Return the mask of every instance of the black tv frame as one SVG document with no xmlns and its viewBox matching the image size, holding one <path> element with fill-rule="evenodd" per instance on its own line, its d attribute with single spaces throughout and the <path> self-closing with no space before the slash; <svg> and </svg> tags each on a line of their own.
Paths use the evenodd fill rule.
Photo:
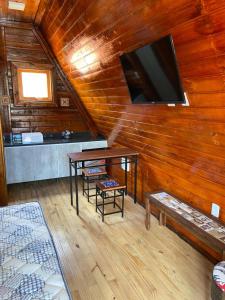
<svg viewBox="0 0 225 300">
<path fill-rule="evenodd" d="M 131 104 L 136 105 L 149 105 L 153 104 L 156 105 L 169 104 L 167 105 L 176 104 L 186 104 L 185 90 L 184 90 L 180 74 L 178 65 L 176 53 L 174 44 L 172 36 L 172 34 L 168 34 L 168 35 L 162 37 L 148 44 L 146 44 L 140 47 L 126 53 L 126 52 L 119 56 L 120 62 L 122 69 L 125 81 L 127 85 L 128 90 L 131 101 Z M 132 100 L 131 94 L 130 91 L 126 77 L 121 59 L 121 58 L 124 54 L 128 54 L 134 52 L 134 51 L 142 48 L 148 45 L 151 45 L 164 38 L 166 38 L 167 36 L 170 40 L 170 42 L 172 50 L 174 57 L 175 66 L 177 73 L 178 81 L 179 83 L 180 93 L 182 96 L 182 97 L 181 101 L 152 101 L 140 103 L 134 103 Z"/>
</svg>

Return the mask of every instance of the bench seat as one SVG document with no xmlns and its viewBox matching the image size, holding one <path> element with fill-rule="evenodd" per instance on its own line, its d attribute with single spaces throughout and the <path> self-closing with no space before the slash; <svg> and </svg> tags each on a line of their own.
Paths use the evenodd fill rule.
<svg viewBox="0 0 225 300">
<path fill-rule="evenodd" d="M 210 246 L 217 250 L 221 251 L 222 255 L 222 259 L 225 259 L 225 225 L 215 218 L 215 217 L 207 215 L 186 203 L 169 194 L 165 192 L 158 192 L 156 193 L 146 193 L 146 227 L 149 231 L 150 225 L 151 204 L 158 208 L 160 212 L 160 216 L 159 221 L 160 225 L 166 225 L 166 218 L 167 216 L 174 220 L 178 223 L 184 226 L 195 235 L 201 239 L 205 242 Z"/>
</svg>

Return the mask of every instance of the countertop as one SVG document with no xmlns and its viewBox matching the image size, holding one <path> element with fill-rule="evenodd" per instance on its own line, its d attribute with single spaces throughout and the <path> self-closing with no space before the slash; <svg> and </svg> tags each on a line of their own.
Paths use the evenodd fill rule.
<svg viewBox="0 0 225 300">
<path fill-rule="evenodd" d="M 24 144 L 16 142 L 5 141 L 4 143 L 4 147 L 15 147 L 22 146 L 22 147 L 38 145 L 60 144 L 74 143 L 85 142 L 100 141 L 105 140 L 105 137 L 101 135 L 98 135 L 98 136 L 94 138 L 89 135 L 90 136 L 78 134 L 76 135 L 78 136 L 74 135 L 74 136 L 69 138 L 55 137 L 44 137 L 44 139 L 43 143 L 34 143 Z"/>
</svg>

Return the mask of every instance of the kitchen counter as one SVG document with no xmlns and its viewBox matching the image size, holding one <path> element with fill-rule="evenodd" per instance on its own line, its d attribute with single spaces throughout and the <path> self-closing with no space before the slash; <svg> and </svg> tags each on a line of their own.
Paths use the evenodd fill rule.
<svg viewBox="0 0 225 300">
<path fill-rule="evenodd" d="M 75 135 L 68 139 L 66 139 L 56 135 L 52 136 L 44 137 L 44 143 L 34 143 L 26 144 L 5 142 L 5 150 L 6 172 L 7 184 L 49 179 L 65 177 L 69 176 L 69 160 L 67 154 L 74 152 L 82 152 L 83 150 L 105 148 L 107 147 L 107 141 L 104 137 L 100 135 L 93 139 L 90 135 L 73 134 Z"/>
<path fill-rule="evenodd" d="M 8 147 L 27 146 L 41 145 L 60 144 L 78 143 L 83 142 L 90 142 L 101 141 L 105 140 L 104 136 L 100 135 L 99 135 L 96 137 L 95 138 L 90 136 L 90 134 L 73 134 L 75 135 L 69 138 L 65 138 L 57 136 L 49 137 L 44 137 L 44 139 L 43 143 L 30 143 L 24 144 L 21 142 L 15 142 L 5 141 L 4 143 L 4 147 Z"/>
</svg>

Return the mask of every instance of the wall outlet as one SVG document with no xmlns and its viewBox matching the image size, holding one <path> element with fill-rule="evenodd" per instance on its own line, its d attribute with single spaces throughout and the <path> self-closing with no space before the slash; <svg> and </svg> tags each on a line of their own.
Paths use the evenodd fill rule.
<svg viewBox="0 0 225 300">
<path fill-rule="evenodd" d="M 220 206 L 214 203 L 212 203 L 211 210 L 211 215 L 218 218 L 219 216 L 220 210 Z"/>
<path fill-rule="evenodd" d="M 125 169 L 125 158 L 122 157 L 121 160 L 121 167 L 124 171 Z M 128 159 L 127 162 L 127 171 L 130 171 L 130 164 Z"/>
</svg>

